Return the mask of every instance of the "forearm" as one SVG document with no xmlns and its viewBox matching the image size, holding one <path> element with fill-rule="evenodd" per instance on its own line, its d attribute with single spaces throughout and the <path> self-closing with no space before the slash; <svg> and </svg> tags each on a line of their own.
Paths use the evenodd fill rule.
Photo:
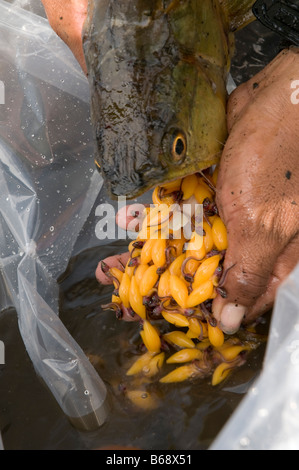
<svg viewBox="0 0 299 470">
<path fill-rule="evenodd" d="M 68 46 L 72 51 L 77 60 L 81 66 L 85 74 L 87 71 L 84 57 L 82 41 L 82 29 L 87 14 L 88 0 L 41 0 L 46 12 L 50 25 L 57 34 Z"/>
</svg>

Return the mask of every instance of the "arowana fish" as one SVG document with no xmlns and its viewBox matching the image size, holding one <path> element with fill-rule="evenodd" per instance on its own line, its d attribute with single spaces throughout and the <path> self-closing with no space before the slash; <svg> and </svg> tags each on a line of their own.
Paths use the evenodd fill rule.
<svg viewBox="0 0 299 470">
<path fill-rule="evenodd" d="M 90 0 L 89 10 L 83 34 L 83 41 L 91 93 L 91 114 L 96 140 L 96 162 L 106 182 L 107 188 L 112 197 L 125 196 L 130 199 L 138 196 L 153 187 L 169 181 L 189 175 L 209 167 L 218 162 L 227 134 L 226 122 L 227 80 L 234 47 L 234 32 L 253 19 L 251 8 L 255 0 Z"/>
</svg>

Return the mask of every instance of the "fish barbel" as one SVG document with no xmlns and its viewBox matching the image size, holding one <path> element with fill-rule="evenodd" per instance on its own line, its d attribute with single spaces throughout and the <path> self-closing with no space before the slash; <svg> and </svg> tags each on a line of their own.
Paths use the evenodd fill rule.
<svg viewBox="0 0 299 470">
<path fill-rule="evenodd" d="M 111 197 L 125 196 L 130 199 L 140 195 L 154 186 L 203 170 L 218 162 L 227 136 L 226 117 L 226 107 L 227 97 L 226 86 L 233 49 L 233 32 L 253 19 L 251 11 L 253 0 L 90 0 L 88 16 L 84 27 L 83 42 L 91 94 L 91 115 L 96 141 L 96 162 L 105 180 Z"/>
</svg>

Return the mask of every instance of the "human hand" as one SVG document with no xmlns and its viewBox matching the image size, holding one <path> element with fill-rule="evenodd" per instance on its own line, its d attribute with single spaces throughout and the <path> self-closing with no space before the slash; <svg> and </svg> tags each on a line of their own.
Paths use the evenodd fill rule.
<svg viewBox="0 0 299 470">
<path fill-rule="evenodd" d="M 85 74 L 87 74 L 86 64 L 83 51 L 82 34 L 83 25 L 87 15 L 88 0 L 41 0 L 46 12 L 50 24 L 52 28 L 57 34 L 68 46 L 73 53 L 79 63 Z"/>
<path fill-rule="evenodd" d="M 222 156 L 217 187 L 217 202 L 221 215 L 228 229 L 229 247 L 226 254 L 224 268 L 227 273 L 224 285 L 227 291 L 227 299 L 217 297 L 214 301 L 213 312 L 225 331 L 231 333 L 238 329 L 244 316 L 249 322 L 272 307 L 277 288 L 295 266 L 299 257 L 298 228 L 298 187 L 299 179 L 297 157 L 299 150 L 298 129 L 296 129 L 296 119 L 299 108 L 291 99 L 295 91 L 290 87 L 299 75 L 299 55 L 294 49 L 282 53 L 258 75 L 244 85 L 240 86 L 230 98 L 228 108 L 228 123 L 230 134 Z M 118 216 L 118 223 L 124 228 L 132 219 L 129 208 L 124 208 Z M 119 257 L 112 257 L 106 260 L 110 266 L 117 266 L 120 262 L 125 264 L 129 255 L 125 253 Z M 109 283 L 99 265 L 96 274 L 99 282 Z"/>
<path fill-rule="evenodd" d="M 224 273 L 227 269 L 224 285 L 228 297 L 224 299 L 219 296 L 214 300 L 213 311 L 223 330 L 228 333 L 234 333 L 239 327 L 245 315 L 245 321 L 251 321 L 272 307 L 277 288 L 293 269 L 299 260 L 299 129 L 298 125 L 299 107 L 297 103 L 296 82 L 299 78 L 299 49 L 292 48 L 282 52 L 261 72 L 246 83 L 237 88 L 230 98 L 228 105 L 228 118 L 229 136 L 222 155 L 217 186 L 216 202 L 222 218 L 227 227 L 229 246 L 225 256 Z"/>
<path fill-rule="evenodd" d="M 217 204 L 222 218 L 227 226 L 229 245 L 224 262 L 226 300 L 219 296 L 213 302 L 213 312 L 225 332 L 232 333 L 238 329 L 245 315 L 247 321 L 251 321 L 269 309 L 273 304 L 277 288 L 296 265 L 299 257 L 299 211 L 299 169 L 297 160 L 299 153 L 299 130 L 296 126 L 296 120 L 299 109 L 291 100 L 294 92 L 290 85 L 299 77 L 299 54 L 294 50 L 283 52 L 259 74 L 236 90 L 230 98 L 228 106 L 228 125 L 230 134 L 222 156 L 217 186 Z M 118 224 L 125 228 L 133 219 L 131 206 L 122 209 L 117 218 Z M 111 257 L 105 260 L 110 267 L 125 264 L 129 256 L 128 252 L 119 256 Z M 104 274 L 99 263 L 96 275 L 99 282 L 106 284 L 111 282 Z"/>
</svg>

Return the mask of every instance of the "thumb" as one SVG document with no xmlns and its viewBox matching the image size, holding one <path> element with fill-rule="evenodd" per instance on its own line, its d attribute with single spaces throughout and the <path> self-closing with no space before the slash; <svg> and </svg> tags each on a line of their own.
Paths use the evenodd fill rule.
<svg viewBox="0 0 299 470">
<path fill-rule="evenodd" d="M 213 312 L 224 332 L 228 334 L 233 334 L 238 330 L 244 318 L 250 309 L 265 292 L 269 283 L 275 260 L 278 255 L 274 246 L 269 243 L 262 243 L 263 249 L 262 251 L 258 249 L 258 243 L 254 236 L 240 243 L 233 242 L 239 237 L 232 239 L 232 243 L 227 251 L 223 268 L 223 275 L 219 284 L 221 288 L 222 296 L 218 295 L 213 304 Z"/>
<path fill-rule="evenodd" d="M 213 304 L 213 312 L 225 332 L 231 334 L 238 330 L 244 317 L 257 302 L 260 297 L 266 292 L 278 258 L 284 246 L 284 237 L 273 230 L 272 219 L 270 212 L 257 207 L 256 211 L 252 211 L 250 219 L 245 209 L 253 198 L 249 192 L 245 197 L 228 200 L 227 209 L 231 203 L 234 210 L 229 211 L 229 217 L 226 223 L 228 235 L 228 246 L 223 267 L 223 274 L 219 284 L 219 292 L 222 292 L 222 297 L 218 295 Z"/>
<path fill-rule="evenodd" d="M 268 311 L 274 304 L 277 290 L 283 281 L 287 278 L 297 265 L 299 257 L 299 233 L 297 236 L 293 238 L 282 252 L 277 260 L 268 285 L 266 290 L 263 294 L 257 301 L 255 305 L 246 312 L 246 323 L 251 322 L 260 315 Z"/>
</svg>

